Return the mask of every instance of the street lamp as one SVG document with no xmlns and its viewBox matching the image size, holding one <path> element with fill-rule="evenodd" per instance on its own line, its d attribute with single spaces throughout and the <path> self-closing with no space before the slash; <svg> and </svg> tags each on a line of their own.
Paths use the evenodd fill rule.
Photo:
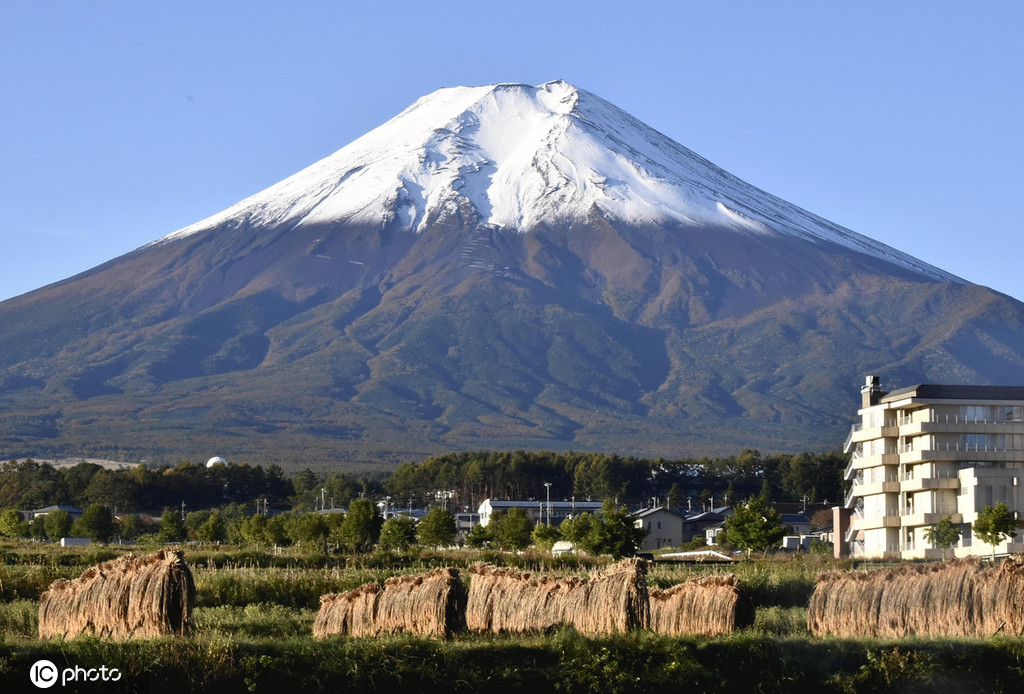
<svg viewBox="0 0 1024 694">
<path fill-rule="evenodd" d="M 551 483 L 547 482 L 544 482 L 544 486 L 546 487 L 547 497 L 547 525 L 549 526 L 551 525 L 550 520 L 551 507 L 550 496 L 550 491 Z"/>
</svg>

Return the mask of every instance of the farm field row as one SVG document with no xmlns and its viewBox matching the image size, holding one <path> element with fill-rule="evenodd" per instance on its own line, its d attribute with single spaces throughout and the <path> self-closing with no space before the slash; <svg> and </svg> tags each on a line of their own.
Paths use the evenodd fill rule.
<svg viewBox="0 0 1024 694">
<path fill-rule="evenodd" d="M 0 547 L 4 560 L 0 570 L 0 690 L 23 690 L 30 666 L 47 659 L 60 668 L 117 668 L 123 677 L 119 684 L 107 682 L 101 691 L 149 691 L 181 686 L 186 691 L 268 691 L 301 684 L 303 691 L 355 690 L 392 692 L 396 687 L 415 685 L 418 691 L 510 691 L 539 687 L 561 691 L 676 691 L 683 685 L 702 691 L 792 691 L 806 686 L 814 691 L 1017 691 L 1024 672 L 1024 640 L 1007 636 L 984 639 L 904 639 L 893 641 L 812 638 L 807 630 L 807 606 L 818 572 L 837 566 L 821 558 L 743 563 L 728 567 L 738 575 L 742 597 L 755 608 L 754 624 L 726 637 L 667 637 L 646 632 L 587 638 L 570 629 L 525 636 L 464 634 L 447 641 L 409 636 L 312 639 L 312 628 L 321 594 L 347 590 L 396 575 L 420 573 L 441 565 L 464 568 L 475 561 L 502 562 L 522 570 L 583 574 L 606 563 L 597 559 L 556 562 L 545 556 L 453 553 L 334 557 L 185 550 L 197 587 L 192 636 L 115 643 L 87 637 L 68 642 L 37 640 L 38 596 L 56 578 L 74 578 L 94 563 L 114 557 L 115 550 L 61 552 L 25 545 Z M 655 565 L 648 574 L 648 585 L 666 588 L 697 575 L 722 574 L 721 567 Z"/>
</svg>

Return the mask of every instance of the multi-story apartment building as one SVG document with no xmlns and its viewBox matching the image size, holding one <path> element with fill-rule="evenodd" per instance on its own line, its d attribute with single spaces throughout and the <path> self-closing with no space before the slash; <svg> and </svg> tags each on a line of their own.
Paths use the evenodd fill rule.
<svg viewBox="0 0 1024 694">
<path fill-rule="evenodd" d="M 939 558 L 943 552 L 926 541 L 925 531 L 947 515 L 961 530 L 961 540 L 954 549 L 956 556 L 990 554 L 992 547 L 973 538 L 971 526 L 981 509 L 1004 501 L 1012 512 L 1024 513 L 1024 386 L 966 386 L 922 384 L 887 392 L 881 390 L 878 377 L 869 376 L 863 388 L 859 422 L 853 426 L 844 448 L 853 455 L 845 476 L 853 484 L 844 504 L 853 512 L 846 537 L 852 556 L 870 558 Z M 1018 536 L 995 547 L 996 553 L 1024 552 L 1024 541 Z"/>
</svg>

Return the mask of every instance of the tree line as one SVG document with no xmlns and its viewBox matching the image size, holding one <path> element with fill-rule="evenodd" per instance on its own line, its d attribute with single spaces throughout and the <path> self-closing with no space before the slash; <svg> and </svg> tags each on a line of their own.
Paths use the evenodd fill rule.
<svg viewBox="0 0 1024 694">
<path fill-rule="evenodd" d="M 388 493 L 398 504 L 426 505 L 437 501 L 437 492 L 444 492 L 454 505 L 473 509 L 485 499 L 546 499 L 549 489 L 551 499 L 602 500 L 613 499 L 629 505 L 664 505 L 697 511 L 710 506 L 732 505 L 760 494 L 765 483 L 772 498 L 812 502 L 839 501 L 843 494 L 843 471 L 849 459 L 837 452 L 764 455 L 749 449 L 728 458 L 650 459 L 603 454 L 536 452 L 470 452 L 450 453 L 399 466 L 384 483 Z"/>
<path fill-rule="evenodd" d="M 31 509 L 54 505 L 88 506 L 101 503 L 119 514 L 182 507 L 186 510 L 210 509 L 232 504 L 297 511 L 346 507 L 357 498 L 387 499 L 392 508 L 442 506 L 451 509 L 475 510 L 484 499 L 538 499 L 615 500 L 624 505 L 661 505 L 690 510 L 733 504 L 760 494 L 765 484 L 773 499 L 814 502 L 839 501 L 843 492 L 842 472 L 848 459 L 837 452 L 764 455 L 749 449 L 728 458 L 650 459 L 593 453 L 513 452 L 484 451 L 451 453 L 401 465 L 385 477 L 359 477 L 343 472 L 319 475 L 307 468 L 289 477 L 278 465 L 220 464 L 208 467 L 183 461 L 177 465 L 152 468 L 141 465 L 114 471 L 86 462 L 60 468 L 27 460 L 0 464 L 0 508 Z"/>
</svg>

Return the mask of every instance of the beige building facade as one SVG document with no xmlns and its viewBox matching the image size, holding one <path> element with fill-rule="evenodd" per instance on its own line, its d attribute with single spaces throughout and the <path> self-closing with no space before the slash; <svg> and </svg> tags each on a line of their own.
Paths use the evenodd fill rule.
<svg viewBox="0 0 1024 694">
<path fill-rule="evenodd" d="M 844 448 L 852 457 L 844 475 L 852 485 L 844 504 L 853 512 L 846 538 L 852 557 L 888 559 L 941 558 L 943 552 L 926 541 L 925 531 L 947 516 L 961 529 L 961 539 L 954 549 L 955 556 L 990 555 L 992 547 L 974 538 L 971 525 L 984 507 L 1004 502 L 1013 513 L 1024 514 L 1024 386 L 962 386 L 921 384 L 888 392 L 882 391 L 878 377 L 869 376 L 862 388 L 862 406 Z M 995 547 L 996 554 L 1024 552 L 1024 543 L 1018 530 L 1018 536 Z"/>
</svg>

